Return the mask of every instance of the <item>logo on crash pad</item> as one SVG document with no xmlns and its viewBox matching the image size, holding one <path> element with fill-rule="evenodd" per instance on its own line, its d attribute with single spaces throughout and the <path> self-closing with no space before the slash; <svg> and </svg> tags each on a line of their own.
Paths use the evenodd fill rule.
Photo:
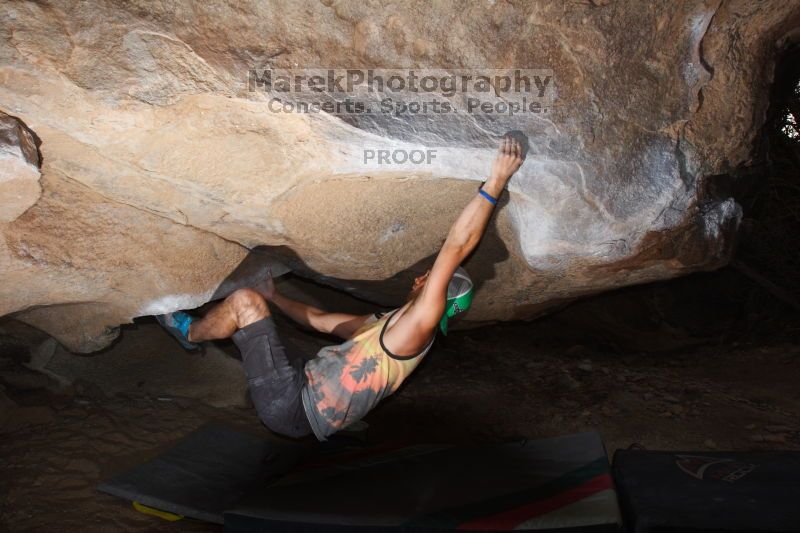
<svg viewBox="0 0 800 533">
<path fill-rule="evenodd" d="M 727 458 L 710 457 L 706 456 L 680 455 L 676 455 L 676 462 L 679 468 L 688 474 L 700 480 L 719 480 L 731 483 L 735 482 L 742 478 L 754 470 L 757 465 L 742 462 Z"/>
</svg>

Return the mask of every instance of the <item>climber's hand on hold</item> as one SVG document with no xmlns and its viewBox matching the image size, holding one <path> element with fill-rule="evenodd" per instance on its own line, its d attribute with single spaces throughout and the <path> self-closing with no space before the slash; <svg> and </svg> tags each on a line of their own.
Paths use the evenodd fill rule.
<svg viewBox="0 0 800 533">
<path fill-rule="evenodd" d="M 497 156 L 494 161 L 489 179 L 484 184 L 483 189 L 496 198 L 505 186 L 510 177 L 518 170 L 523 162 L 523 149 L 518 140 L 512 137 L 507 135 L 503 139 Z"/>
</svg>

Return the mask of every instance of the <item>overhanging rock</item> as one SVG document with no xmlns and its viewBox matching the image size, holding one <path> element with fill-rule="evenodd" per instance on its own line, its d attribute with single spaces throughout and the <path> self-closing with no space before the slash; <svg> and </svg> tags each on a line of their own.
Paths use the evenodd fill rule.
<svg viewBox="0 0 800 533">
<path fill-rule="evenodd" d="M 13 314 L 51 333 L 74 350 L 95 350 L 113 340 L 116 326 L 140 315 L 202 304 L 215 294 L 252 248 L 260 246 L 301 273 L 384 304 L 400 302 L 414 276 L 429 265 L 455 217 L 488 171 L 499 134 L 520 129 L 530 140 L 528 157 L 479 249 L 466 265 L 479 286 L 469 321 L 531 318 L 560 302 L 591 293 L 717 267 L 726 263 L 741 212 L 733 199 L 709 196 L 705 180 L 746 162 L 763 119 L 776 50 L 800 24 L 800 4 L 772 1 L 618 3 L 430 3 L 275 2 L 247 5 L 218 1 L 139 7 L 135 4 L 7 3 L 0 7 L 5 25 L 0 37 L 0 109 L 21 119 L 41 140 L 41 198 L 23 213 L 0 221 L 0 314 Z M 276 95 L 248 83 L 251 70 L 332 67 L 359 69 L 409 67 L 439 72 L 516 68 L 550 72 L 553 107 L 545 114 L 277 113 L 268 106 Z M 365 150 L 436 150 L 432 164 L 387 164 L 365 157 Z M 489 94 L 487 100 L 496 105 L 503 95 Z"/>
</svg>

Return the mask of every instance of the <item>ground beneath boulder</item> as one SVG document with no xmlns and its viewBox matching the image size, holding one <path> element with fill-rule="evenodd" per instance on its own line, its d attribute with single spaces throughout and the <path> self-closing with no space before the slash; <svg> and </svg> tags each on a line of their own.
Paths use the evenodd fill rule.
<svg viewBox="0 0 800 533">
<path fill-rule="evenodd" d="M 423 364 L 399 392 L 368 416 L 369 440 L 374 443 L 494 442 L 519 436 L 542 437 L 587 430 L 600 431 L 610 452 L 636 444 L 652 449 L 685 450 L 727 450 L 800 449 L 800 347 L 780 337 L 684 349 L 667 355 L 601 350 L 564 341 L 565 334 L 554 335 L 555 322 L 542 321 L 532 324 L 516 323 L 451 334 L 438 342 Z M 214 408 L 202 395 L 204 378 L 216 392 L 227 375 L 213 379 L 202 368 L 228 368 L 230 362 L 220 363 L 220 351 L 235 358 L 235 348 L 228 343 L 214 347 L 212 356 L 188 358 L 177 344 L 147 322 L 125 329 L 122 339 L 107 352 L 85 360 L 101 367 L 103 358 L 128 357 L 159 369 L 154 375 L 115 381 L 113 390 L 84 380 L 61 390 L 53 379 L 5 360 L 2 373 L 3 397 L 2 435 L 0 446 L 0 529 L 8 531 L 214 531 L 222 528 L 188 520 L 171 523 L 137 513 L 127 502 L 95 491 L 95 484 L 126 465 L 134 464 L 212 419 L 266 434 L 251 406 L 228 403 L 217 392 Z M 310 336 L 283 321 L 278 323 L 286 338 L 307 351 L 329 340 Z M 232 383 L 232 399 L 238 394 L 239 383 Z"/>
</svg>

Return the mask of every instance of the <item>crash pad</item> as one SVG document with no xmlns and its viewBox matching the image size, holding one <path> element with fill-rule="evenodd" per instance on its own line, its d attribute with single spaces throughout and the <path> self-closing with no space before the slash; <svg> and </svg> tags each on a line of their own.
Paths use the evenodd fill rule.
<svg viewBox="0 0 800 533">
<path fill-rule="evenodd" d="M 743 452 L 677 452 L 634 450 L 620 450 L 615 453 L 613 471 L 628 531 L 639 533 L 650 533 L 670 531 L 695 532 L 759 532 L 800 531 L 800 452 L 783 451 Z"/>
<path fill-rule="evenodd" d="M 209 423 L 192 432 L 163 453 L 141 464 L 126 470 L 99 484 L 97 490 L 155 509 L 218 524 L 223 524 L 223 512 L 249 491 L 284 473 L 296 463 L 301 453 L 296 447 L 240 431 L 222 424 Z"/>
<path fill-rule="evenodd" d="M 225 513 L 225 532 L 280 531 L 435 531 L 461 529 L 480 531 L 532 530 L 541 531 L 617 531 L 621 521 L 605 449 L 599 436 L 593 432 L 538 440 L 524 440 L 488 446 L 415 446 L 324 461 L 317 465 L 302 465 L 281 479 L 246 496 Z"/>
</svg>

